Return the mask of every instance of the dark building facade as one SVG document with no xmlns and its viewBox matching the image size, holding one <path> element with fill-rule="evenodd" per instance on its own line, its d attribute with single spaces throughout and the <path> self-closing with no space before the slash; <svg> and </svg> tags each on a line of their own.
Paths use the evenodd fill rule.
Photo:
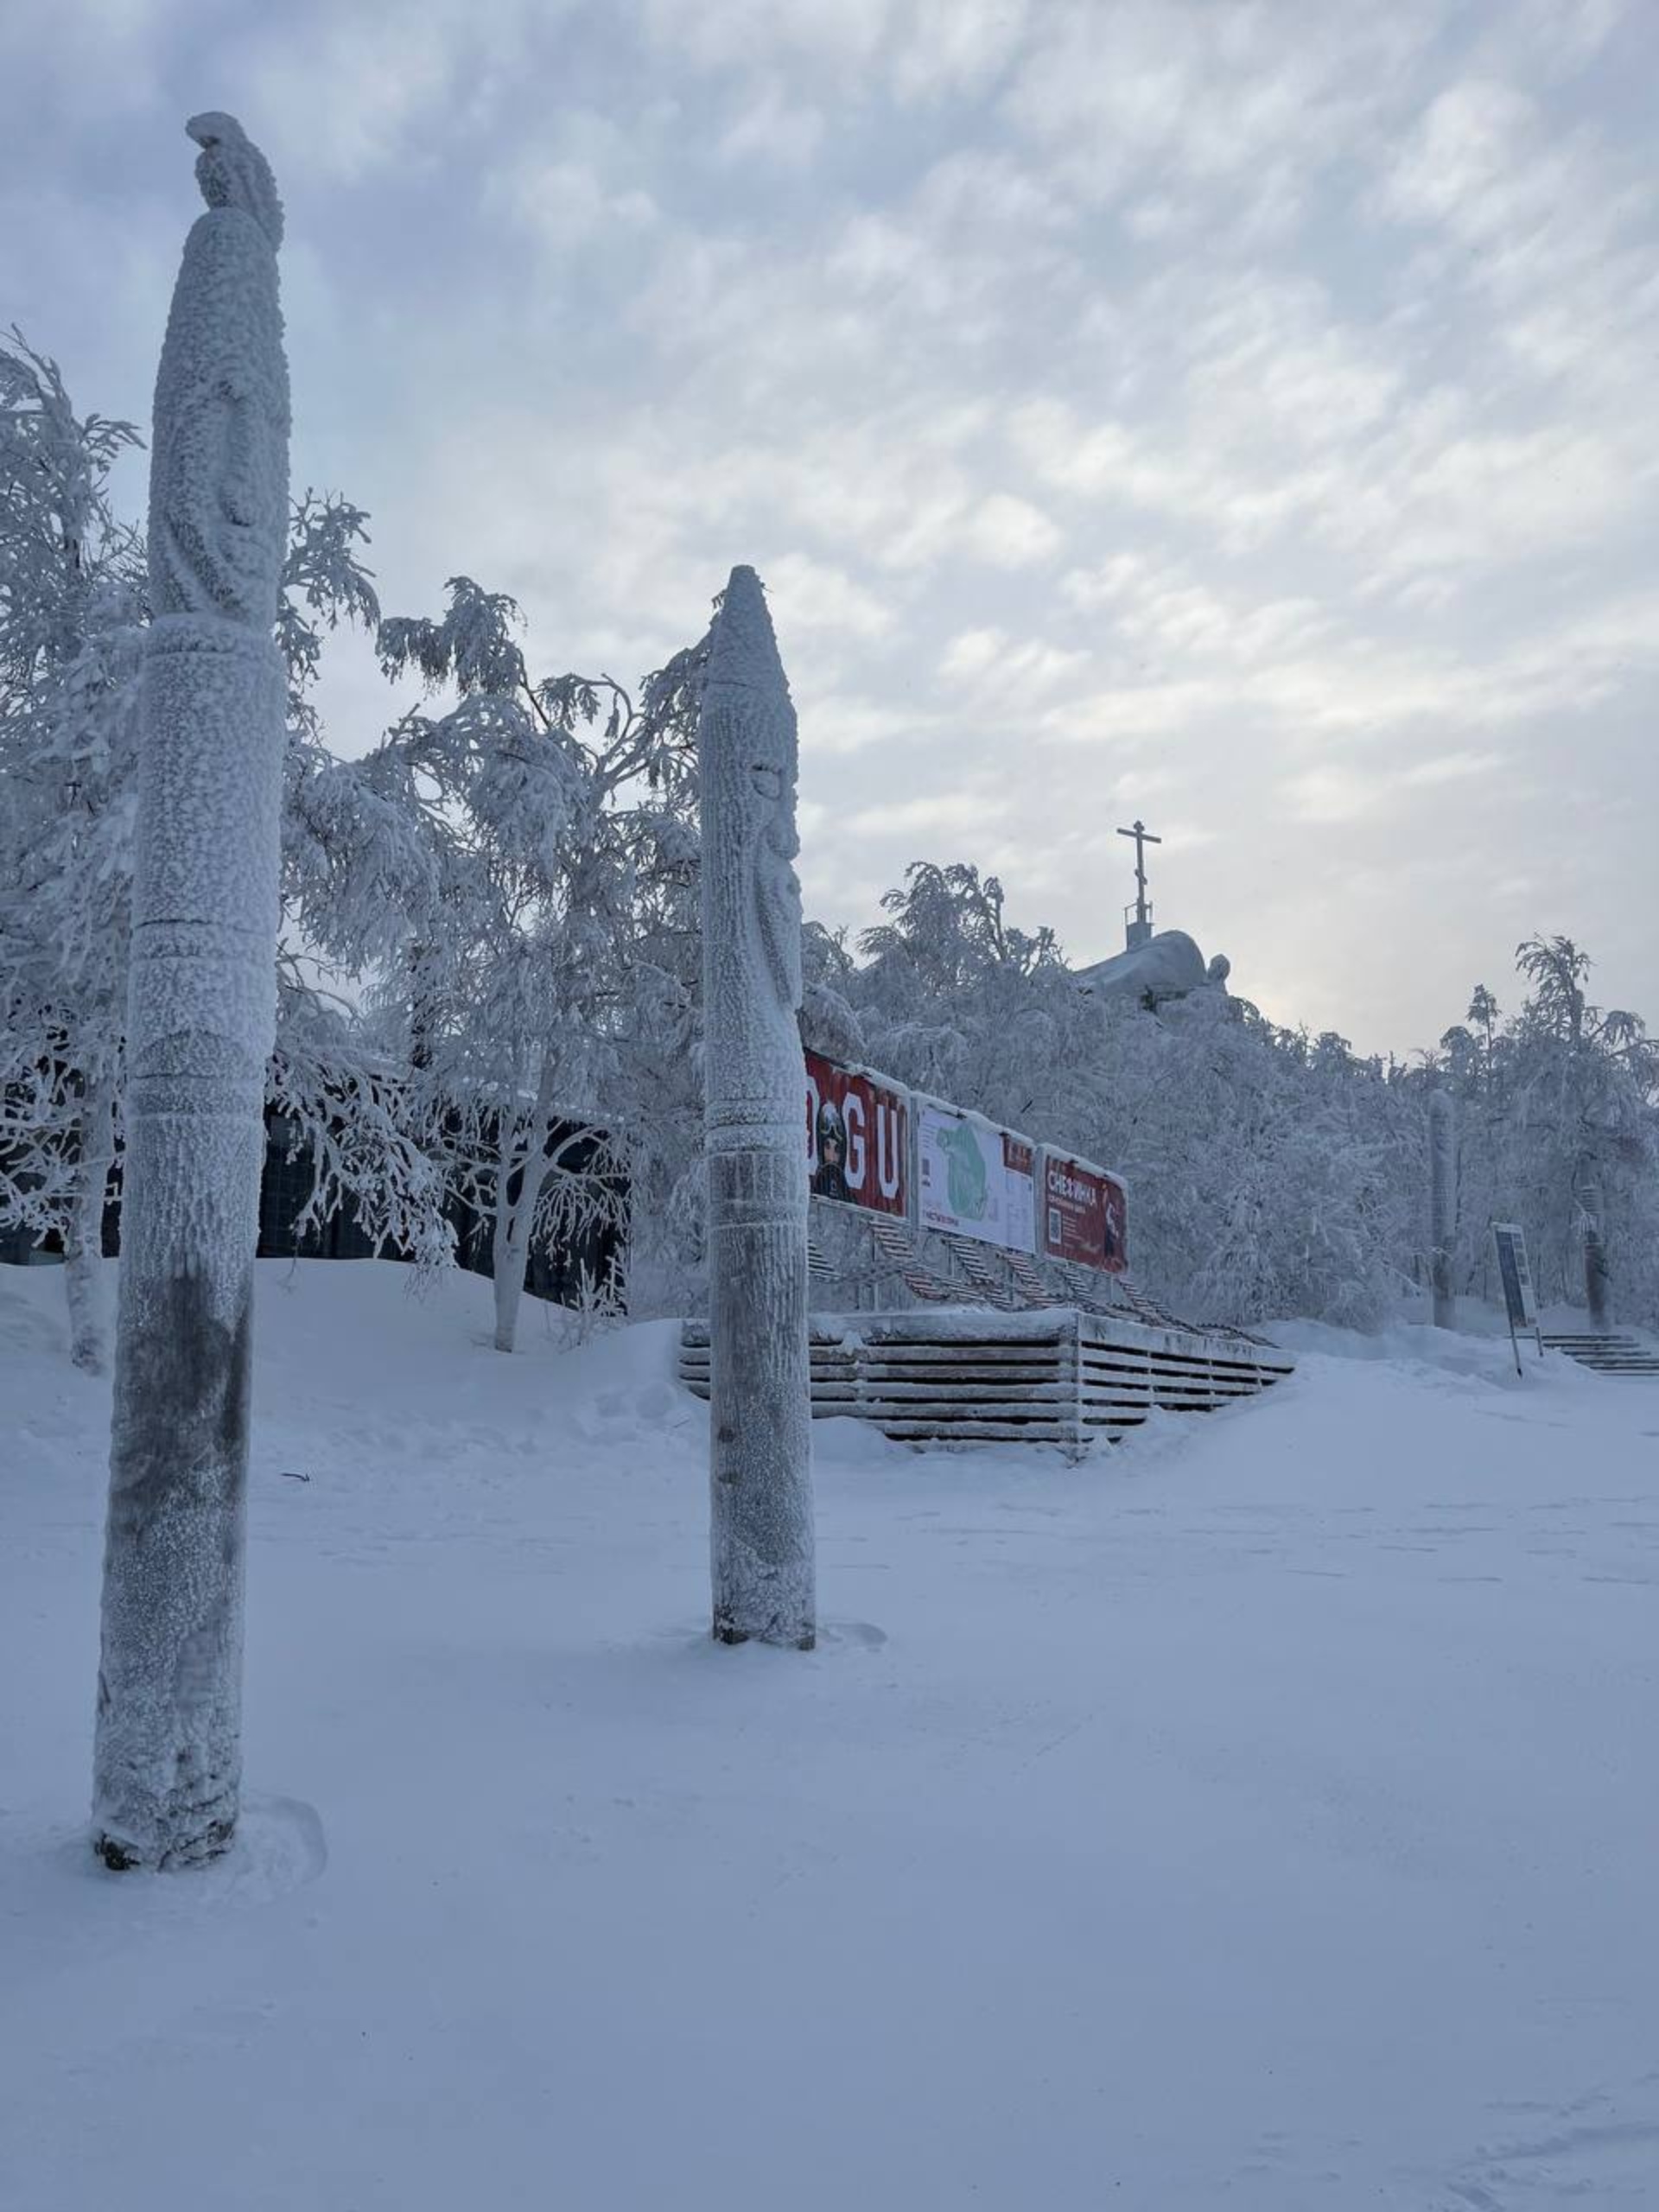
<svg viewBox="0 0 1659 2212">
<path fill-rule="evenodd" d="M 319 1225 L 299 1235 L 295 1226 L 311 1191 L 311 1170 L 296 1126 L 274 1109 L 267 1109 L 266 1149 L 260 1190 L 258 1257 L 349 1260 L 377 1256 L 349 1198 Z M 593 1288 L 610 1284 L 620 1303 L 625 1228 L 617 1224 L 594 1224 L 581 1234 L 560 1239 L 551 1249 L 534 1249 L 526 1263 L 525 1288 L 532 1296 L 571 1306 Z M 453 1195 L 443 1210 L 454 1231 L 456 1262 L 465 1269 L 489 1278 L 494 1274 L 491 1224 L 474 1209 Z M 61 1257 L 61 1243 L 54 1236 L 39 1240 L 23 1230 L 0 1230 L 0 1265 L 48 1263 Z M 107 1258 L 119 1255 L 119 1166 L 112 1172 L 103 1224 L 103 1252 Z M 580 1147 L 572 1148 L 569 1164 L 578 1172 L 587 1164 Z M 550 1142 L 569 1135 L 569 1129 L 555 1129 Z M 404 1255 L 389 1250 L 381 1256 L 399 1260 Z"/>
</svg>

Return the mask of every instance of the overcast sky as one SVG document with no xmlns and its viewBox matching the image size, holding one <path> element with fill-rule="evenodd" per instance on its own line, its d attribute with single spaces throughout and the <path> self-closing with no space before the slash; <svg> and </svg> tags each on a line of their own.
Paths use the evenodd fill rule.
<svg viewBox="0 0 1659 2212">
<path fill-rule="evenodd" d="M 1016 920 L 1052 922 L 1079 963 L 1119 950 L 1133 855 L 1114 831 L 1139 812 L 1166 841 L 1153 859 L 1157 925 L 1188 929 L 1268 1013 L 1402 1053 L 1439 1037 L 1482 980 L 1512 1004 L 1514 944 L 1535 930 L 1575 936 L 1595 957 L 1597 995 L 1658 1020 L 1659 262 L 1652 130 L 1659 105 L 1659 0 L 1388 0 L 1388 5 L 1045 0 L 5 0 L 0 86 L 0 315 L 61 359 L 79 406 L 145 420 L 170 284 L 196 203 L 184 117 L 228 107 L 270 156 L 289 212 L 283 270 L 295 395 L 294 480 L 344 490 L 373 513 L 373 561 L 389 612 L 432 611 L 456 571 L 523 602 L 532 666 L 639 673 L 696 635 L 734 561 L 766 578 L 801 719 L 807 912 L 860 929 L 910 860 L 969 858 L 1001 874 Z M 362 751 L 389 700 L 365 654 L 343 650 L 328 686 L 333 741 Z"/>
</svg>

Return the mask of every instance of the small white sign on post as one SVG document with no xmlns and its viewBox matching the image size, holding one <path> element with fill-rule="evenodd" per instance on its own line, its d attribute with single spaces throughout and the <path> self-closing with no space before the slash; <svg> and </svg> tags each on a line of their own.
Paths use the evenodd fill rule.
<svg viewBox="0 0 1659 2212">
<path fill-rule="evenodd" d="M 1522 1370 L 1518 1345 L 1518 1332 L 1529 1330 L 1535 1338 L 1541 1359 L 1543 1349 L 1533 1286 L 1527 1258 L 1523 1230 L 1516 1224 L 1493 1223 L 1492 1230 L 1518 1375 Z"/>
</svg>

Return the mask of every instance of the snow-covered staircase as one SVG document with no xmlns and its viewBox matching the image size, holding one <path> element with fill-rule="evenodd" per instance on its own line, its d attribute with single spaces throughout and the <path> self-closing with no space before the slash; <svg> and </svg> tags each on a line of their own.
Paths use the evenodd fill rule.
<svg viewBox="0 0 1659 2212">
<path fill-rule="evenodd" d="M 1075 1307 L 1018 1312 L 938 1308 L 811 1316 L 811 1405 L 814 1416 L 868 1419 L 890 1438 L 912 1444 L 1054 1444 L 1077 1457 L 1097 1439 L 1116 1440 L 1159 1412 L 1211 1412 L 1274 1387 L 1294 1370 L 1291 1357 L 1263 1339 Z M 698 1398 L 709 1395 L 712 1358 L 709 1323 L 694 1318 L 682 1325 L 679 1379 Z"/>
<path fill-rule="evenodd" d="M 1659 1376 L 1659 1354 L 1649 1351 L 1631 1337 L 1611 1332 L 1575 1333 L 1542 1333 L 1542 1343 L 1547 1349 L 1560 1352 L 1598 1373 Z"/>
</svg>

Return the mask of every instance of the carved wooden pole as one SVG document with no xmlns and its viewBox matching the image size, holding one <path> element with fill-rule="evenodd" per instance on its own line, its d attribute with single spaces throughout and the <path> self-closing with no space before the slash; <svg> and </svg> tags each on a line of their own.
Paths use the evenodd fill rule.
<svg viewBox="0 0 1659 2212">
<path fill-rule="evenodd" d="M 207 206 L 187 239 L 156 390 L 149 532 L 153 615 L 144 670 L 128 1028 L 122 1251 L 94 1775 L 94 1844 L 110 1867 L 183 1866 L 212 1857 L 231 1840 L 238 1807 L 245 1532 L 252 1294 L 266 1066 L 273 1040 L 285 677 L 272 636 L 286 537 L 289 402 L 276 259 L 283 219 L 268 164 L 232 118 L 209 113 L 186 126 L 201 149 L 195 173 Z"/>
<path fill-rule="evenodd" d="M 804 1067 L 798 1020 L 802 992 L 800 892 L 794 871 L 798 759 L 796 720 L 760 582 L 749 567 L 734 569 L 713 636 L 700 727 L 706 1113 L 709 1185 L 711 1359 L 711 1554 L 714 1637 L 730 1644 L 753 1639 L 810 1649 L 816 1637 L 806 1246 L 808 1188 L 803 1126 Z"/>
<path fill-rule="evenodd" d="M 1455 1237 L 1457 1172 L 1457 1135 L 1455 1103 L 1448 1091 L 1436 1090 L 1429 1099 L 1433 1321 L 1436 1328 L 1456 1329 L 1457 1307 L 1453 1287 L 1452 1251 Z"/>
<path fill-rule="evenodd" d="M 1600 1177 L 1592 1165 L 1584 1164 L 1575 1182 L 1581 1217 L 1586 1299 L 1589 1325 L 1594 1330 L 1606 1330 L 1611 1320 L 1611 1274 L 1605 1230 L 1605 1192 Z"/>
</svg>

